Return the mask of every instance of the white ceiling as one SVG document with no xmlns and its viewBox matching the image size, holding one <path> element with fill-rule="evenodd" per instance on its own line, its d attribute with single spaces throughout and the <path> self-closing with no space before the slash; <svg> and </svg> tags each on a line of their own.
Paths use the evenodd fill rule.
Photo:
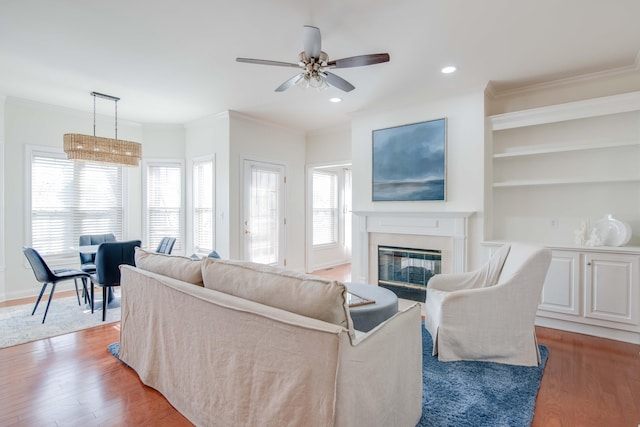
<svg viewBox="0 0 640 427">
<path fill-rule="evenodd" d="M 117 110 L 121 118 L 143 123 L 184 123 L 230 109 L 300 129 L 313 130 L 347 123 L 350 114 L 400 98 L 425 100 L 482 89 L 492 80 L 498 90 L 611 69 L 637 67 L 640 48 L 640 0 L 361 0 L 109 0 L 0 0 L 0 94 L 90 111 L 93 105 L 91 90 L 121 97 Z M 239 63 L 234 60 L 239 56 L 295 63 L 302 48 L 302 28 L 306 23 L 321 28 L 323 49 L 333 59 L 365 54 L 389 52 L 390 63 L 332 71 L 352 83 L 357 88 L 348 94 L 332 88 L 324 92 L 294 88 L 279 94 L 273 90 L 296 73 L 296 69 Z M 99 100 L 99 113 L 113 114 L 113 103 Z M 459 68 L 453 75 L 440 74 L 441 67 L 452 64 Z M 339 104 L 330 104 L 327 99 L 338 94 L 344 101 Z"/>
</svg>

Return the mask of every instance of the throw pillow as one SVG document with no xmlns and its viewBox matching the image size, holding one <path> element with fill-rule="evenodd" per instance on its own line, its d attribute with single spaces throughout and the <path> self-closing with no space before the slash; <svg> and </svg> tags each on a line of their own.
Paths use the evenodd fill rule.
<svg viewBox="0 0 640 427">
<path fill-rule="evenodd" d="M 135 257 L 136 267 L 144 270 L 163 275 L 200 286 L 203 286 L 202 272 L 201 268 L 200 261 L 185 257 L 154 253 L 146 251 L 140 248 L 136 248 Z"/>
<path fill-rule="evenodd" d="M 207 257 L 202 260 L 202 273 L 205 287 L 211 289 L 298 314 L 342 326 L 353 331 L 346 295 L 346 287 L 339 282 L 276 267 L 248 262 L 216 259 Z"/>
</svg>

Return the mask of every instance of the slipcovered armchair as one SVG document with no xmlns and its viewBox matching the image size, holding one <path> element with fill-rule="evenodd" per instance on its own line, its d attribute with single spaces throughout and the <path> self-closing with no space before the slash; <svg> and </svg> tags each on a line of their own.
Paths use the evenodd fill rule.
<svg viewBox="0 0 640 427">
<path fill-rule="evenodd" d="M 502 246 L 482 268 L 474 272 L 436 275 L 430 279 L 427 286 L 425 326 L 433 338 L 433 353 L 440 361 L 473 360 L 488 361 L 513 365 L 536 366 L 540 361 L 534 323 L 542 288 L 551 260 L 551 251 L 545 248 L 519 243 L 510 243 Z"/>
</svg>

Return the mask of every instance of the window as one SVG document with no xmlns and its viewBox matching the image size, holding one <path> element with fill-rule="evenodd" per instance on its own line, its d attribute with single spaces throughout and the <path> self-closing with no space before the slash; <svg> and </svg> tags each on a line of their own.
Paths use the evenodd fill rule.
<svg viewBox="0 0 640 427">
<path fill-rule="evenodd" d="M 339 226 L 338 207 L 337 174 L 332 172 L 322 171 L 314 171 L 312 176 L 313 194 L 313 246 L 332 244 L 336 244 L 338 239 L 338 224 Z"/>
<path fill-rule="evenodd" d="M 146 193 L 144 210 L 145 212 L 144 225 L 146 246 L 151 250 L 155 250 L 163 237 L 176 237 L 173 253 L 183 251 L 183 222 L 182 174 L 183 169 L 181 161 L 145 161 L 145 187 Z"/>
<path fill-rule="evenodd" d="M 193 160 L 193 235 L 194 249 L 196 253 L 207 254 L 215 249 L 215 209 L 214 202 L 215 198 L 214 194 L 215 190 L 214 157 Z"/>
<path fill-rule="evenodd" d="M 344 220 L 344 243 L 345 249 L 349 255 L 351 254 L 352 240 L 352 170 L 349 168 L 344 168 L 344 199 L 343 204 Z"/>
<path fill-rule="evenodd" d="M 78 245 L 79 236 L 85 234 L 114 233 L 118 239 L 123 237 L 123 172 L 121 167 L 109 164 L 82 162 L 68 160 L 62 152 L 45 148 L 28 147 L 30 185 L 29 192 L 30 210 L 29 225 L 31 246 L 54 262 L 73 257 L 77 262 L 77 253 L 70 248 Z"/>
</svg>

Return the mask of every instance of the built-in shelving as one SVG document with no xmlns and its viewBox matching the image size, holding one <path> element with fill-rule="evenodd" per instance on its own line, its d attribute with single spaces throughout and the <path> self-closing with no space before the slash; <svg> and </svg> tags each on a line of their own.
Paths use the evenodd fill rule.
<svg viewBox="0 0 640 427">
<path fill-rule="evenodd" d="M 603 143 L 587 144 L 568 146 L 556 146 L 550 145 L 535 147 L 525 150 L 515 150 L 511 152 L 505 152 L 492 154 L 494 159 L 515 157 L 537 155 L 560 153 L 576 151 L 598 150 L 625 147 L 631 147 L 635 146 L 640 147 L 640 141 L 622 141 L 624 142 Z"/>
<path fill-rule="evenodd" d="M 636 182 L 640 182 L 640 177 L 635 178 L 626 178 L 622 179 L 610 178 L 590 178 L 570 179 L 528 180 L 519 180 L 496 182 L 493 183 L 493 188 L 510 187 L 543 186 L 556 185 L 585 185 L 601 183 L 613 183 Z"/>
<path fill-rule="evenodd" d="M 543 289 L 536 321 L 539 325 L 640 343 L 640 211 L 640 91 L 496 115 L 488 118 L 491 129 L 487 142 L 488 162 L 486 170 L 486 185 L 485 244 L 491 252 L 503 242 L 523 241 L 548 247 L 552 250 L 552 261 Z M 587 246 L 577 243 L 588 241 L 593 225 L 607 214 L 612 214 L 632 227 L 632 238 L 625 247 Z"/>
<path fill-rule="evenodd" d="M 496 240 L 541 242 L 547 245 L 570 245 L 574 243 L 576 230 L 585 222 L 589 224 L 609 212 L 630 224 L 634 233 L 630 245 L 640 246 L 640 140 L 640 91 L 501 114 L 488 117 L 491 130 L 487 143 L 490 161 L 487 170 L 485 240 Z"/>
</svg>

